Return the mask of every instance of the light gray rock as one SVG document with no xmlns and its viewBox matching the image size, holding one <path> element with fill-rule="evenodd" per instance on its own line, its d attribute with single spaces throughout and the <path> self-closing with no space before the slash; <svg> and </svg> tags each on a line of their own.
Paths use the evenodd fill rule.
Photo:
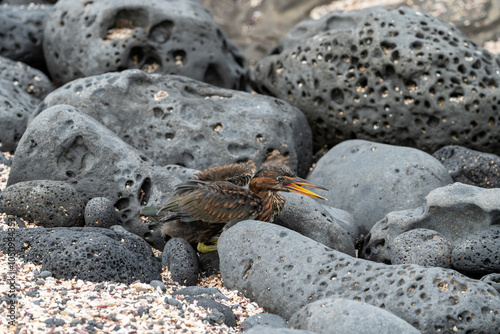
<svg viewBox="0 0 500 334">
<path fill-rule="evenodd" d="M 330 298 L 316 301 L 307 305 L 295 313 L 291 318 L 289 322 L 290 327 L 298 329 L 304 329 L 315 332 L 325 334 L 349 333 L 364 334 L 380 333 L 389 334 L 419 334 L 420 332 L 402 319 L 385 310 L 363 302 L 337 298 Z"/>
<path fill-rule="evenodd" d="M 239 223 L 222 233 L 218 245 L 222 278 L 229 289 L 237 289 L 270 312 L 288 319 L 303 306 L 318 300 L 329 298 L 355 299 L 387 310 L 424 333 L 445 332 L 450 331 L 496 333 L 500 331 L 500 323 L 497 318 L 500 307 L 500 295 L 490 286 L 482 282 L 468 278 L 453 270 L 440 268 L 427 268 L 415 265 L 386 265 L 352 257 L 329 248 L 298 233 L 274 224 L 255 221 L 246 221 Z"/>
<path fill-rule="evenodd" d="M 395 238 L 402 233 L 413 229 L 422 228 L 434 230 L 440 233 L 455 246 L 470 235 L 482 230 L 497 222 L 500 216 L 500 188 L 486 189 L 458 183 L 432 190 L 427 196 L 423 205 L 415 209 L 391 212 L 384 218 L 375 224 L 365 239 L 361 255 L 364 258 L 379 262 L 390 262 L 390 252 Z"/>
<path fill-rule="evenodd" d="M 432 190 L 453 182 L 447 171 L 437 160 L 427 153 L 411 148 L 377 143 L 361 140 L 350 140 L 337 145 L 318 161 L 308 179 L 331 190 L 317 192 L 328 199 L 327 205 L 347 211 L 353 215 L 353 222 L 358 230 L 358 234 L 368 232 L 376 222 L 392 211 L 415 208 L 423 204 L 425 196 Z"/>
<path fill-rule="evenodd" d="M 241 323 L 241 328 L 242 326 L 244 332 L 246 332 L 250 329 L 258 326 L 276 328 L 286 328 L 287 324 L 285 320 L 281 317 L 277 315 L 268 313 L 263 313 L 257 314 L 251 316 L 246 319 Z"/>
</svg>

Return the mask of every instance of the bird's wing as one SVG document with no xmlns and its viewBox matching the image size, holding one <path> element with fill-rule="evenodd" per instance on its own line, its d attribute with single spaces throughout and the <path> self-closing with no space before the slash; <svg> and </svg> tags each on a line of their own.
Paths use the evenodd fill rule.
<svg viewBox="0 0 500 334">
<path fill-rule="evenodd" d="M 225 223 L 231 220 L 239 220 L 254 216 L 262 210 L 262 201 L 260 197 L 247 189 L 240 187 L 228 182 L 213 182 L 197 188 L 176 199 L 180 210 L 200 220 L 211 223 Z"/>
<path fill-rule="evenodd" d="M 196 173 L 193 177 L 198 180 L 209 181 L 213 182 L 220 181 L 224 181 L 232 183 L 239 186 L 245 186 L 250 180 L 254 174 L 252 169 L 247 165 L 243 163 L 235 163 L 227 165 L 214 167 Z"/>
</svg>

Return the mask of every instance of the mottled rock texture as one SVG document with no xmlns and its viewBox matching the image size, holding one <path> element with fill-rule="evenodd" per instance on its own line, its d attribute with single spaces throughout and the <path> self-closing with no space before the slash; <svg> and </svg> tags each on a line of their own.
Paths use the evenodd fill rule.
<svg viewBox="0 0 500 334">
<path fill-rule="evenodd" d="M 20 182 L 7 187 L 0 195 L 0 212 L 26 219 L 32 223 L 48 228 L 53 227 L 62 227 L 83 226 L 85 222 L 84 219 L 84 213 L 85 207 L 83 198 L 71 184 L 62 181 L 44 180 L 34 180 L 32 181 Z"/>
<path fill-rule="evenodd" d="M 445 146 L 433 153 L 433 156 L 441 162 L 448 171 L 455 182 L 459 182 L 485 188 L 496 188 L 500 187 L 500 157 L 494 154 L 490 154 L 473 150 L 460 146 L 453 145 L 451 146 Z"/>
<path fill-rule="evenodd" d="M 337 145 L 319 160 L 308 178 L 313 182 L 320 184 L 330 190 L 329 192 L 319 190 L 318 193 L 327 198 L 327 205 L 347 211 L 353 215 L 353 225 L 357 227 L 357 233 L 367 233 L 373 225 L 391 211 L 415 208 L 423 204 L 425 197 L 429 192 L 452 182 L 451 178 L 444 167 L 435 159 L 427 153 L 411 148 L 383 144 L 361 140 L 349 140 Z"/>
<path fill-rule="evenodd" d="M 76 3 L 72 0 L 63 0 L 56 3 L 45 26 L 43 46 L 48 68 L 54 81 L 60 84 L 82 77 L 127 69 L 141 69 L 150 73 L 175 73 L 223 87 L 235 89 L 246 89 L 246 81 L 247 63 L 242 53 L 217 26 L 208 11 L 196 0 L 169 0 L 150 2 L 135 0 L 120 0 L 81 2 Z"/>
<path fill-rule="evenodd" d="M 467 238 L 457 245 L 453 250 L 451 259 L 454 267 L 459 271 L 469 275 L 480 276 L 495 273 L 500 273 L 500 225 L 494 225 L 490 227 L 471 235 L 468 235 Z"/>
<path fill-rule="evenodd" d="M 251 72 L 252 84 L 257 91 L 281 98 L 300 108 L 306 115 L 313 131 L 315 150 L 354 138 L 415 147 L 431 153 L 443 146 L 453 144 L 490 152 L 500 152 L 500 122 L 497 111 L 500 81 L 499 60 L 491 53 L 477 46 L 455 28 L 432 17 L 408 8 L 392 9 L 378 7 L 364 10 L 330 14 L 318 20 L 302 21 L 283 38 L 275 53 L 261 60 Z"/>
<path fill-rule="evenodd" d="M 53 6 L 47 5 L 14 6 L 2 6 L 0 13 L 0 25 L 2 28 L 0 32 L 0 55 L 15 60 L 19 61 L 42 70 L 46 68 L 43 52 L 43 31 L 50 12 Z"/>
<path fill-rule="evenodd" d="M 100 227 L 107 228 L 120 223 L 114 206 L 112 202 L 108 199 L 104 197 L 96 197 L 88 201 L 85 207 L 84 217 L 85 221 L 85 225 L 88 227 Z"/>
<path fill-rule="evenodd" d="M 37 109 L 35 116 L 46 108 L 58 104 L 69 104 L 94 118 L 110 129 L 127 142 L 161 165 L 176 164 L 195 169 L 202 169 L 237 162 L 254 161 L 258 168 L 270 153 L 276 150 L 287 160 L 289 166 L 301 175 L 305 175 L 312 161 L 312 135 L 304 115 L 296 108 L 285 102 L 265 96 L 224 89 L 191 79 L 179 76 L 149 75 L 136 69 L 119 73 L 112 73 L 73 81 L 50 94 Z"/>
<path fill-rule="evenodd" d="M 2 74 L 0 80 L 0 151 L 14 153 L 20 139 L 26 128 L 30 116 L 40 101 L 46 94 L 52 90 L 51 84 L 48 79 L 42 72 L 24 64 L 0 56 L 0 73 Z"/>
<path fill-rule="evenodd" d="M 394 238 L 390 252 L 391 264 L 415 264 L 427 267 L 434 267 L 451 268 L 451 256 L 453 248 L 450 242 L 442 235 L 436 231 L 425 229 L 414 229 L 403 233 Z"/>
<path fill-rule="evenodd" d="M 453 270 L 440 268 L 427 268 L 415 265 L 386 265 L 355 258 L 331 249 L 297 233 L 277 225 L 254 221 L 244 221 L 223 232 L 218 243 L 222 277 L 227 288 L 239 290 L 268 311 L 288 319 L 302 307 L 312 302 L 326 298 L 341 298 L 361 301 L 382 308 L 407 322 L 423 333 L 448 332 L 458 331 L 463 333 L 470 332 L 496 333 L 500 331 L 499 311 L 500 307 L 500 295 L 490 286 L 482 282 L 468 278 Z"/>
<path fill-rule="evenodd" d="M 363 302 L 337 298 L 327 298 L 310 303 L 295 313 L 290 320 L 289 327 L 300 329 L 306 329 L 314 332 L 328 334 L 345 333 L 368 334 L 376 333 L 395 334 L 419 334 L 419 331 L 403 320 L 391 313 L 383 309 Z"/>
<path fill-rule="evenodd" d="M 126 229 L 139 235 L 159 249 L 163 249 L 165 242 L 158 225 L 142 223 L 139 219 L 140 207 L 144 205 L 157 206 L 166 201 L 172 194 L 174 186 L 180 182 L 169 170 L 158 166 L 138 151 L 125 143 L 112 132 L 94 119 L 67 105 L 58 105 L 46 110 L 32 121 L 22 138 L 16 151 L 8 181 L 8 186 L 24 181 L 42 179 L 63 181 L 71 184 L 87 201 L 95 197 L 107 197 L 118 212 L 119 221 Z"/>
<path fill-rule="evenodd" d="M 171 238 L 166 244 L 161 256 L 162 260 L 162 267 L 168 267 L 172 280 L 182 285 L 187 286 L 197 285 L 199 268 L 197 253 L 190 244 L 185 240 L 181 238 Z"/>
<path fill-rule="evenodd" d="M 42 271 L 47 270 L 51 272 L 53 277 L 69 279 L 76 278 L 95 282 L 108 281 L 131 283 L 137 280 L 148 284 L 151 280 L 161 280 L 161 264 L 154 256 L 150 246 L 138 236 L 128 233 L 121 233 L 101 228 L 83 228 L 79 227 L 67 228 L 62 227 L 50 229 L 16 229 L 13 233 L 15 246 L 24 261 L 31 262 L 42 265 Z M 0 249 L 6 253 L 7 239 L 10 233 L 0 231 Z"/>
<path fill-rule="evenodd" d="M 379 262 L 390 262 L 390 252 L 395 238 L 402 233 L 414 229 L 423 228 L 433 230 L 440 233 L 455 246 L 471 235 L 497 223 L 500 216 L 500 188 L 486 189 L 458 183 L 436 189 L 428 194 L 423 205 L 415 209 L 391 212 L 375 224 L 365 239 L 363 248 L 360 255 L 364 258 Z"/>
</svg>

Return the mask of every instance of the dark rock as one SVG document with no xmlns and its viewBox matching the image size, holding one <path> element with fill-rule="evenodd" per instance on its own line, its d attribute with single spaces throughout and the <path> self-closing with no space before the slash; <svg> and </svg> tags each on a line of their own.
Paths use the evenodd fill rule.
<svg viewBox="0 0 500 334">
<path fill-rule="evenodd" d="M 449 241 L 440 233 L 432 230 L 424 229 L 414 229 L 403 233 L 394 238 L 390 252 L 391 264 L 415 264 L 427 267 L 434 267 L 451 268 L 451 255 L 453 247 Z"/>
<path fill-rule="evenodd" d="M 390 262 L 390 251 L 393 246 L 394 239 L 400 234 L 413 229 L 422 228 L 433 230 L 439 232 L 454 246 L 460 243 L 469 236 L 484 229 L 497 222 L 500 209 L 500 189 L 486 189 L 458 183 L 433 190 L 426 196 L 424 205 L 415 209 L 392 212 L 388 214 L 374 226 L 366 237 L 360 256 L 366 259 L 379 262 Z"/>
<path fill-rule="evenodd" d="M 165 298 L 165 302 L 168 306 L 169 305 L 173 306 L 179 309 L 183 308 L 182 307 L 182 305 L 180 301 L 174 298 L 167 297 Z"/>
<path fill-rule="evenodd" d="M 57 318 L 49 318 L 45 320 L 44 319 L 44 324 L 45 323 L 47 327 L 55 327 L 62 326 L 66 323 L 65 322 L 63 319 Z"/>
<path fill-rule="evenodd" d="M 43 271 L 40 273 L 40 277 L 43 279 L 47 278 L 48 277 L 52 277 L 52 273 L 49 271 Z"/>
<path fill-rule="evenodd" d="M 475 276 L 480 275 L 482 276 L 493 273 L 500 273 L 500 225 L 494 225 L 474 234 L 470 234 L 460 243 L 453 249 L 451 261 L 454 268 L 461 272 Z"/>
<path fill-rule="evenodd" d="M 306 174 L 312 161 L 312 136 L 306 120 L 301 111 L 284 102 L 270 97 L 223 89 L 181 76 L 171 76 L 149 75 L 137 69 L 118 73 L 112 73 L 73 81 L 51 93 L 37 109 L 33 116 L 51 106 L 59 104 L 69 104 L 97 120 L 145 155 L 161 165 L 169 165 L 174 164 L 201 170 L 207 168 L 237 162 L 254 161 L 258 167 L 267 159 L 269 153 L 276 150 L 287 160 L 289 166 L 300 175 Z"/>
<path fill-rule="evenodd" d="M 2 78 L 37 100 L 41 100 L 54 89 L 52 84 L 47 76 L 39 70 L 29 66 L 23 63 L 6 58 L 0 56 L 0 73 L 2 73 Z M 33 111 L 29 112 L 30 116 Z"/>
<path fill-rule="evenodd" d="M 165 241 L 160 231 L 160 226 L 155 223 L 145 224 L 139 220 L 141 205 L 157 206 L 164 202 L 172 195 L 174 186 L 181 181 L 164 168 L 159 167 L 139 152 L 125 143 L 109 130 L 94 119 L 78 112 L 75 108 L 65 105 L 59 105 L 46 110 L 31 122 L 16 151 L 9 177 L 8 186 L 24 181 L 42 179 L 65 181 L 73 185 L 86 201 L 96 197 L 105 197 L 112 201 L 122 225 L 128 230 L 142 237 L 158 249 L 163 249 Z"/>
<path fill-rule="evenodd" d="M 184 296 L 199 297 L 199 296 L 206 297 L 222 299 L 228 300 L 228 298 L 217 289 L 215 288 L 210 288 L 199 286 L 190 286 L 178 290 L 173 293 L 173 296 L 180 295 Z"/>
<path fill-rule="evenodd" d="M 208 11 L 197 0 L 169 0 L 152 3 L 135 0 L 118 0 L 78 3 L 71 0 L 60 0 L 55 4 L 45 27 L 43 46 L 48 68 L 54 80 L 61 84 L 83 77 L 128 69 L 137 69 L 164 74 L 173 73 L 190 77 L 222 87 L 237 89 L 246 89 L 247 62 L 241 52 L 216 25 Z"/>
<path fill-rule="evenodd" d="M 0 55 L 15 60 L 20 61 L 34 67 L 42 70 L 46 70 L 45 60 L 43 53 L 43 31 L 50 12 L 53 6 L 51 5 L 32 5 L 28 6 L 2 6 L 0 13 L 0 25 L 3 29 L 0 33 Z"/>
<path fill-rule="evenodd" d="M 302 195 L 286 193 L 282 194 L 285 199 L 285 206 L 283 210 L 273 223 L 277 224 L 295 231 L 329 247 L 355 257 L 355 250 L 352 237 L 343 229 L 342 225 L 338 223 L 338 219 L 330 214 L 319 202 L 309 197 Z"/>
<path fill-rule="evenodd" d="M 84 226 L 84 200 L 73 185 L 66 182 L 47 180 L 34 180 L 32 181 L 20 182 L 9 186 L 5 188 L 0 197 L 0 211 L 12 215 L 20 217 L 40 226 L 47 227 L 61 227 Z"/>
<path fill-rule="evenodd" d="M 222 277 L 227 288 L 240 290 L 249 298 L 268 311 L 288 319 L 302 307 L 312 302 L 326 298 L 356 299 L 374 306 L 383 308 L 409 323 L 422 332 L 444 332 L 448 331 L 496 333 L 500 331 L 500 324 L 497 320 L 500 303 L 500 295 L 487 284 L 469 278 L 449 269 L 437 268 L 427 268 L 415 265 L 386 265 L 355 258 L 331 249 L 297 233 L 277 225 L 254 221 L 246 221 L 239 223 L 222 233 L 218 243 Z M 473 318 L 471 314 L 482 314 Z"/>
<path fill-rule="evenodd" d="M 244 320 L 241 324 L 243 331 L 247 332 L 251 328 L 261 326 L 273 328 L 286 328 L 287 324 L 285 320 L 281 317 L 277 315 L 268 313 L 264 313 L 260 314 L 256 314 L 251 316 Z"/>
<path fill-rule="evenodd" d="M 500 293 L 500 273 L 493 273 L 482 277 L 481 280 L 482 281 L 492 286 L 496 291 Z"/>
<path fill-rule="evenodd" d="M 141 238 L 130 233 L 124 234 L 101 228 L 83 228 L 79 227 L 67 228 L 25 229 L 15 229 L 14 234 L 14 240 L 15 246 L 24 261 L 42 265 L 42 271 L 49 270 L 54 278 L 71 279 L 75 278 L 95 282 L 111 281 L 115 282 L 130 283 L 139 280 L 144 283 L 148 283 L 152 280 L 161 280 L 161 264 L 154 256 L 150 246 Z M 0 250 L 6 253 L 7 238 L 11 236 L 6 232 L 0 232 Z"/>
<path fill-rule="evenodd" d="M 360 140 L 350 140 L 337 145 L 318 161 L 315 168 L 308 177 L 310 181 L 320 184 L 331 191 L 327 192 L 320 190 L 316 192 L 328 199 L 327 205 L 347 211 L 353 215 L 353 223 L 357 228 L 359 233 L 368 232 L 375 223 L 391 211 L 414 208 L 423 204 L 425 196 L 432 190 L 452 182 L 451 178 L 444 167 L 435 159 L 428 154 L 415 149 L 382 144 Z"/>
<path fill-rule="evenodd" d="M 303 330 L 298 330 L 283 328 L 277 328 L 262 326 L 257 326 L 245 331 L 245 334 L 315 334 L 317 333 Z"/>
<path fill-rule="evenodd" d="M 460 146 L 446 146 L 433 153 L 433 156 L 443 164 L 450 174 L 454 182 L 459 182 L 485 188 L 496 188 L 500 187 L 500 157 L 496 155 L 476 151 Z"/>
<path fill-rule="evenodd" d="M 204 277 L 207 277 L 220 274 L 220 269 L 219 256 L 217 251 L 212 251 L 214 252 L 202 253 L 198 253 L 199 264 L 200 270 Z"/>
<path fill-rule="evenodd" d="M 167 289 L 165 285 L 162 281 L 158 280 L 152 280 L 149 284 L 156 289 L 159 288 L 162 292 L 166 292 Z"/>
<path fill-rule="evenodd" d="M 230 327 L 236 327 L 237 324 L 235 316 L 231 309 L 227 306 L 220 303 L 209 297 L 201 296 L 197 297 L 187 296 L 183 299 L 192 304 L 192 303 L 196 302 L 197 307 L 202 307 L 206 309 L 209 315 L 207 320 L 217 324 L 224 324 Z"/>
<path fill-rule="evenodd" d="M 368 334 L 376 333 L 397 334 L 419 334 L 420 332 L 405 321 L 391 313 L 383 309 L 363 302 L 337 298 L 327 298 L 310 303 L 295 313 L 290 320 L 289 326 L 293 328 L 310 330 L 314 332 L 328 334 L 345 333 Z"/>
<path fill-rule="evenodd" d="M 496 108 L 500 82 L 499 59 L 488 51 L 476 45 L 455 28 L 428 15 L 408 8 L 392 9 L 383 6 L 356 11 L 331 13 L 320 19 L 301 22 L 283 38 L 273 54 L 259 61 L 250 74 L 254 90 L 284 99 L 304 112 L 313 131 L 314 150 L 318 150 L 326 145 L 330 147 L 342 141 L 355 138 L 415 147 L 428 152 L 433 152 L 445 145 L 455 144 L 491 152 L 500 151 L 500 134 Z"/>
<path fill-rule="evenodd" d="M 199 269 L 198 258 L 194 249 L 187 241 L 181 238 L 172 238 L 166 243 L 161 257 L 162 259 L 162 267 L 168 267 L 172 280 L 184 286 L 197 285 Z"/>
<path fill-rule="evenodd" d="M 96 197 L 88 201 L 85 207 L 85 213 L 84 217 L 85 221 L 85 225 L 89 227 L 100 227 L 107 228 L 112 226 L 118 224 L 119 221 L 116 215 L 116 212 L 112 202 L 108 199 L 104 197 Z"/>
</svg>

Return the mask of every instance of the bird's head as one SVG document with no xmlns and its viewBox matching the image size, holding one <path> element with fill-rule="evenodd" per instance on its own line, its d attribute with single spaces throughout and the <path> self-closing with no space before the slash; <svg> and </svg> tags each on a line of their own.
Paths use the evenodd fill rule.
<svg viewBox="0 0 500 334">
<path fill-rule="evenodd" d="M 294 175 L 288 167 L 282 166 L 272 166 L 264 167 L 256 173 L 250 182 L 249 187 L 253 192 L 258 193 L 261 191 L 272 191 L 276 192 L 280 191 L 285 192 L 293 192 L 324 200 L 327 199 L 307 189 L 303 188 L 303 186 L 319 189 L 326 190 L 328 191 L 328 189 L 301 178 Z"/>
</svg>

